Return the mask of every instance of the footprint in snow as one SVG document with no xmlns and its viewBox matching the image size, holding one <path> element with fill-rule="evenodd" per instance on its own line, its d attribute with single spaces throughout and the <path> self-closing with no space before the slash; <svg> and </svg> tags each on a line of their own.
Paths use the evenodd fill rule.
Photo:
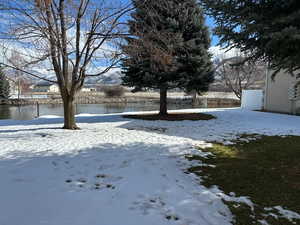
<svg viewBox="0 0 300 225">
<path fill-rule="evenodd" d="M 83 188 L 91 190 L 100 190 L 109 189 L 113 190 L 117 187 L 111 183 L 114 182 L 124 179 L 121 177 L 115 177 L 104 174 L 98 174 L 92 179 L 87 179 L 83 177 L 76 179 L 66 179 L 65 182 L 66 183 L 70 185 L 70 187 L 75 188 L 80 188 L 81 191 Z"/>
<path fill-rule="evenodd" d="M 167 215 L 164 217 L 168 220 L 173 220 L 178 221 L 179 219 L 179 217 L 175 215 Z"/>
<path fill-rule="evenodd" d="M 36 133 L 35 135 L 45 138 L 43 137 L 49 137 L 54 136 L 52 134 L 44 133 Z"/>
<path fill-rule="evenodd" d="M 166 204 L 161 197 L 158 196 L 149 198 L 150 197 L 145 197 L 142 195 L 137 196 L 142 199 L 133 202 L 131 207 L 128 208 L 131 210 L 137 210 L 141 211 L 143 215 L 147 215 L 154 211 L 154 212 L 158 212 L 164 216 L 162 217 L 169 218 L 168 220 L 179 220 L 179 217 L 174 214 L 170 213 L 169 210 L 166 209 Z"/>
<path fill-rule="evenodd" d="M 100 170 L 104 170 L 113 168 L 116 166 L 113 164 L 103 164 L 97 168 Z"/>
</svg>

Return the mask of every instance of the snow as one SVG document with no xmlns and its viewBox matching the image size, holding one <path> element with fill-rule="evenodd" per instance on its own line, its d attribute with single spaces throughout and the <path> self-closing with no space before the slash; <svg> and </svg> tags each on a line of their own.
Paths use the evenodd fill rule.
<svg viewBox="0 0 300 225">
<path fill-rule="evenodd" d="M 294 219 L 300 219 L 300 215 L 299 214 L 289 210 L 284 209 L 280 206 L 275 206 L 274 208 L 278 210 L 278 211 L 283 217 L 288 218 L 291 222 Z"/>
<path fill-rule="evenodd" d="M 269 223 L 265 220 L 258 220 L 258 222 L 259 222 L 263 225 L 269 225 Z"/>
<path fill-rule="evenodd" d="M 252 211 L 254 211 L 254 204 L 250 199 L 249 197 L 245 196 L 236 197 L 235 194 L 236 193 L 229 193 L 232 195 L 227 195 L 223 193 L 220 193 L 220 190 L 216 187 L 215 187 L 210 191 L 214 191 L 217 195 L 222 197 L 222 199 L 224 199 L 226 201 L 239 203 L 243 203 L 247 205 L 251 208 Z"/>
<path fill-rule="evenodd" d="M 274 211 L 274 208 L 279 213 L 281 217 L 287 218 L 289 221 L 293 221 L 293 219 L 297 219 L 300 220 L 300 215 L 298 213 L 285 209 L 282 208 L 282 206 L 276 206 L 274 207 L 269 207 L 263 208 L 267 211 L 272 211 L 270 212 Z M 269 215 L 274 216 L 272 217 L 278 218 L 278 216 L 272 213 L 269 213 Z"/>
<path fill-rule="evenodd" d="M 151 225 L 155 224 L 164 225 L 227 225 L 231 224 L 232 216 L 228 208 L 222 201 L 224 194 L 216 188 L 209 189 L 199 184 L 199 180 L 194 174 L 186 175 L 183 170 L 193 164 L 184 158 L 184 154 L 206 154 L 196 150 L 195 146 L 207 147 L 211 141 L 227 142 L 245 133 L 252 133 L 270 135 L 300 135 L 300 117 L 268 113 L 254 112 L 238 109 L 193 109 L 185 112 L 207 112 L 217 117 L 217 119 L 206 121 L 147 121 L 124 119 L 121 114 L 99 115 L 78 115 L 77 120 L 82 130 L 76 131 L 62 130 L 62 118 L 55 116 L 46 116 L 38 119 L 27 121 L 1 120 L 0 125 L 0 183 L 1 187 L 0 198 L 0 225 L 121 225 Z M 243 202 L 249 199 L 239 197 L 233 197 Z"/>
</svg>

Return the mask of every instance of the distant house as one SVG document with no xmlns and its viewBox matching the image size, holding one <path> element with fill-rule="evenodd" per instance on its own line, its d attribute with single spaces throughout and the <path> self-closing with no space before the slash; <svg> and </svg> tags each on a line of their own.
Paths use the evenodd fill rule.
<svg viewBox="0 0 300 225">
<path fill-rule="evenodd" d="M 10 92 L 10 96 L 14 96 L 13 97 L 18 95 L 18 85 L 13 80 L 9 80 Z"/>
<path fill-rule="evenodd" d="M 87 84 L 89 85 L 85 85 L 81 90 L 81 92 L 96 92 L 97 90 L 96 86 L 95 85 Z"/>
<path fill-rule="evenodd" d="M 59 89 L 58 85 L 52 83 L 46 82 L 40 82 L 35 85 L 34 84 L 33 91 L 36 92 L 55 92 L 53 93 L 59 92 Z"/>
<path fill-rule="evenodd" d="M 268 71 L 266 78 L 266 81 L 264 97 L 264 109 L 267 111 L 279 112 L 284 113 L 296 114 L 300 115 L 300 79 L 295 76 L 290 75 L 284 72 L 283 71 L 276 75 L 276 77 L 272 80 L 272 71 Z"/>
</svg>

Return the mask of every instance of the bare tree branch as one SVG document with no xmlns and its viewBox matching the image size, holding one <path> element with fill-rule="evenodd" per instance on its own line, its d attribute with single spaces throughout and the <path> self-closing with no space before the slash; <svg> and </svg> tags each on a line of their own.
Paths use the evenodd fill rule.
<svg viewBox="0 0 300 225">
<path fill-rule="evenodd" d="M 29 61 L 26 56 L 29 65 L 38 64 L 41 66 L 51 67 L 55 74 L 57 81 L 52 81 L 46 77 L 42 77 L 31 72 L 24 68 L 17 68 L 16 66 L 5 63 L 8 66 L 40 79 L 53 83 L 56 82 L 59 86 L 64 104 L 65 118 L 65 128 L 76 128 L 74 116 L 73 104 L 76 94 L 80 91 L 83 86 L 87 76 L 100 76 L 116 66 L 119 62 L 120 55 L 118 52 L 120 47 L 114 42 L 119 42 L 128 32 L 124 27 L 124 23 L 121 18 L 132 10 L 131 4 L 125 4 L 118 0 L 109 1 L 89 0 L 13 0 L 1 3 L 5 13 L 11 16 L 4 30 L 0 32 L 0 38 L 4 41 L 8 41 L 24 47 L 28 47 L 30 51 L 35 52 L 34 56 Z M 102 69 L 98 69 L 101 71 L 87 75 L 87 72 L 95 65 Z M 102 52 L 109 47 L 113 49 L 114 53 L 107 54 Z"/>
<path fill-rule="evenodd" d="M 264 80 L 265 73 L 267 66 L 264 62 L 256 61 L 258 62 L 249 61 L 246 55 L 242 55 L 237 51 L 236 56 L 228 58 L 224 58 L 216 65 L 215 69 L 216 77 L 215 75 L 216 83 L 226 87 L 236 95 L 240 100 L 242 96 L 242 90 L 252 88 L 255 83 L 260 82 Z"/>
<path fill-rule="evenodd" d="M 9 65 L 4 63 L 0 63 L 0 65 L 3 65 L 4 67 L 8 67 L 12 69 L 16 70 L 28 75 L 42 80 L 53 83 L 57 83 L 59 82 L 55 81 L 44 78 L 43 77 L 32 73 L 25 70 L 20 69 L 20 68 Z"/>
</svg>

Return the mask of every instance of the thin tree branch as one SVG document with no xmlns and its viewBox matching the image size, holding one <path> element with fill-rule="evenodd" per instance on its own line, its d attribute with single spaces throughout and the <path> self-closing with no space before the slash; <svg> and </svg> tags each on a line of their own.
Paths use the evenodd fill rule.
<svg viewBox="0 0 300 225">
<path fill-rule="evenodd" d="M 16 67 L 9 65 L 5 63 L 0 63 L 0 65 L 3 65 L 4 67 L 8 67 L 15 70 L 22 72 L 33 77 L 46 81 L 53 83 L 57 83 L 55 84 L 59 83 L 56 81 L 50 80 L 46 78 L 38 76 L 38 75 L 32 73 Z"/>
</svg>

